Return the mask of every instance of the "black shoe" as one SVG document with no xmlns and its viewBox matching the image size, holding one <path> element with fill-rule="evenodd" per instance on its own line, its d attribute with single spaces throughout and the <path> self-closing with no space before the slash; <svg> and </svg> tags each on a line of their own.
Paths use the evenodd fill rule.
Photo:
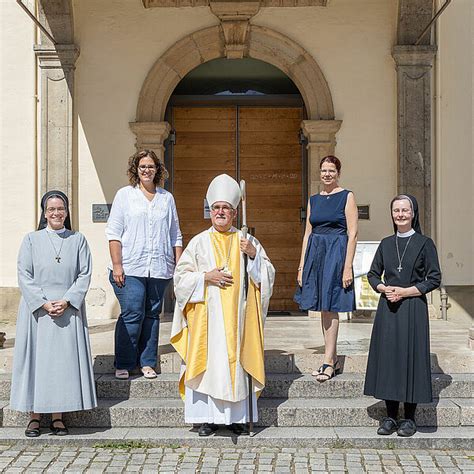
<svg viewBox="0 0 474 474">
<path fill-rule="evenodd" d="M 50 430 L 53 435 L 62 436 L 68 435 L 69 432 L 62 419 L 54 419 L 53 421 L 52 419 L 50 426 Z M 61 426 L 55 426 L 55 423 L 60 423 L 63 425 Z"/>
<path fill-rule="evenodd" d="M 204 437 L 209 436 L 216 431 L 217 431 L 218 427 L 216 424 L 210 423 L 202 423 L 198 430 L 198 435 Z"/>
<path fill-rule="evenodd" d="M 249 432 L 245 424 L 237 423 L 231 423 L 233 424 L 227 426 L 228 429 L 232 432 L 238 436 L 243 434 L 245 435 L 249 434 Z"/>
<path fill-rule="evenodd" d="M 417 429 L 416 425 L 414 421 L 409 419 L 402 419 L 404 420 L 400 420 L 399 427 L 397 431 L 397 435 L 399 436 L 406 437 L 410 437 L 414 435 L 417 431 Z"/>
<path fill-rule="evenodd" d="M 396 431 L 397 431 L 398 427 L 397 423 L 394 419 L 389 417 L 385 417 L 377 431 L 378 436 L 379 435 L 390 435 Z"/>
<path fill-rule="evenodd" d="M 40 421 L 35 419 L 31 419 L 28 424 L 26 429 L 25 430 L 25 436 L 30 437 L 36 437 L 40 436 Z M 33 423 L 37 423 L 39 425 L 35 428 L 30 428 L 30 425 Z"/>
</svg>

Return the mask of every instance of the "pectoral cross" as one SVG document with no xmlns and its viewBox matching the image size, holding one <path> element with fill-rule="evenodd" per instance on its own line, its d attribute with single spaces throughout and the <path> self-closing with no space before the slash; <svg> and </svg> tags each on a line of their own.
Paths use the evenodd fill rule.
<svg viewBox="0 0 474 474">
<path fill-rule="evenodd" d="M 400 273 L 403 267 L 402 268 L 401 263 L 397 268 Z"/>
<path fill-rule="evenodd" d="M 61 257 L 60 256 L 56 256 L 55 258 L 58 264 L 59 262 L 60 264 Z"/>
</svg>

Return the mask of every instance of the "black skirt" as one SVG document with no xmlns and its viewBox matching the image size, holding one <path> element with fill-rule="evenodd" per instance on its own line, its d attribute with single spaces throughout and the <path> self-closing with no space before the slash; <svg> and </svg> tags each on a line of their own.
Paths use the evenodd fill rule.
<svg viewBox="0 0 474 474">
<path fill-rule="evenodd" d="M 428 308 L 425 296 L 415 297 L 404 299 L 397 303 L 391 303 L 381 294 L 373 328 L 370 346 L 364 391 L 365 395 L 373 396 L 378 399 L 414 403 L 428 403 L 432 401 L 432 397 Z"/>
</svg>

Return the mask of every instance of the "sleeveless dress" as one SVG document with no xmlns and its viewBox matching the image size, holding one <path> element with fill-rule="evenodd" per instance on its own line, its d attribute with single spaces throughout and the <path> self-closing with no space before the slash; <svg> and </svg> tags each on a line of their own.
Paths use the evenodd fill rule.
<svg viewBox="0 0 474 474">
<path fill-rule="evenodd" d="M 294 298 L 302 310 L 341 312 L 347 312 L 355 310 L 355 298 L 353 284 L 344 290 L 342 283 L 342 277 L 346 254 L 348 238 L 345 210 L 349 190 L 343 190 L 337 193 L 329 195 L 316 194 L 310 197 L 310 204 L 311 208 L 310 221 L 313 230 L 309 237 L 305 257 L 302 278 L 302 287 L 298 288 Z"/>
</svg>

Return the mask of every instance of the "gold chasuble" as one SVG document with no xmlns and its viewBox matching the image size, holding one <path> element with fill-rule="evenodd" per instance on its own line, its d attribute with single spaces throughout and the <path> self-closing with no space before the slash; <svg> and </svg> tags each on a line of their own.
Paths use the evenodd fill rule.
<svg viewBox="0 0 474 474">
<path fill-rule="evenodd" d="M 260 393 L 265 386 L 263 320 L 261 289 L 250 277 L 247 301 L 245 305 L 243 259 L 240 249 L 240 233 L 233 228 L 228 232 L 206 231 L 195 238 L 204 234 L 208 237 L 195 242 L 191 241 L 180 260 L 175 277 L 175 291 L 181 288 L 186 297 L 183 310 L 176 308 L 173 324 L 171 342 L 185 363 L 180 378 L 180 393 L 184 400 L 185 386 L 219 399 L 231 401 L 244 400 L 248 395 L 247 373 L 251 375 L 254 381 L 254 392 Z M 187 296 L 204 271 L 208 271 L 216 267 L 221 268 L 226 267 L 232 275 L 234 284 L 222 288 L 205 284 L 203 302 L 188 302 L 192 298 Z M 260 245 L 262 255 L 265 259 L 261 264 L 265 278 L 265 288 L 273 286 L 274 270 Z M 214 326 L 220 329 L 226 341 L 212 339 L 212 334 L 218 334 Z M 232 386 L 222 395 L 221 387 L 229 382 Z M 222 368 L 216 373 L 217 381 L 213 375 L 216 365 Z M 227 367 L 227 376 L 223 376 L 222 367 Z M 223 321 L 215 320 L 222 317 Z M 180 296 L 177 292 L 177 302 Z"/>
</svg>

